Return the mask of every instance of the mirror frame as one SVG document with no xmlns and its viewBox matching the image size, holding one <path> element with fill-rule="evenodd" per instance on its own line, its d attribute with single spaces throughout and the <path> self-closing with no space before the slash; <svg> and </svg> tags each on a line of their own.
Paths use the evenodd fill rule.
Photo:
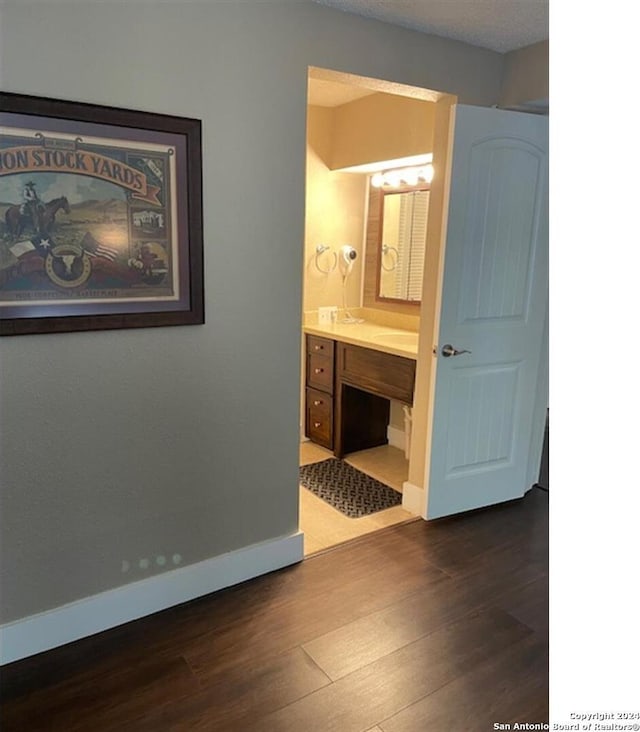
<svg viewBox="0 0 640 732">
<path fill-rule="evenodd" d="M 380 295 L 381 274 L 382 262 L 382 251 L 384 223 L 384 206 L 385 196 L 411 192 L 426 191 L 431 191 L 431 185 L 427 183 L 422 183 L 414 186 L 401 186 L 387 189 L 379 188 L 380 198 L 378 216 L 378 239 L 376 247 L 376 269 L 375 300 L 384 303 L 389 303 L 400 304 L 412 307 L 420 307 L 422 300 L 408 300 L 400 298 L 393 298 Z"/>
</svg>

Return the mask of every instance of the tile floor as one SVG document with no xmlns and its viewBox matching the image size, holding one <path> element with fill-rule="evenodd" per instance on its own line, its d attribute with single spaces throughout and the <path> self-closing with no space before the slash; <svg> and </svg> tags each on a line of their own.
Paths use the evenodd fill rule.
<svg viewBox="0 0 640 732">
<path fill-rule="evenodd" d="M 398 506 L 356 519 L 349 518 L 344 515 L 306 489 L 300 487 L 300 528 L 304 533 L 304 552 L 306 556 L 375 531 L 385 527 L 415 519 L 415 516 Z M 349 454 L 345 460 L 355 467 L 397 490 L 402 493 L 402 483 L 408 479 L 408 462 L 405 458 L 403 451 L 387 445 Z M 331 452 L 311 442 L 303 442 L 300 446 L 300 464 L 304 465 L 333 457 Z"/>
</svg>

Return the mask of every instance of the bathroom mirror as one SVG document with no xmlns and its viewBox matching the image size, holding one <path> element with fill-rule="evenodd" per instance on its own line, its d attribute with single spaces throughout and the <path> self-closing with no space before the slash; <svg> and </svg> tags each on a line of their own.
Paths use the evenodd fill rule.
<svg viewBox="0 0 640 732">
<path fill-rule="evenodd" d="M 378 299 L 417 303 L 421 301 L 429 201 L 430 192 L 428 188 L 414 188 L 410 189 L 384 191 L 382 196 L 380 234 L 380 243 L 378 253 Z"/>
</svg>

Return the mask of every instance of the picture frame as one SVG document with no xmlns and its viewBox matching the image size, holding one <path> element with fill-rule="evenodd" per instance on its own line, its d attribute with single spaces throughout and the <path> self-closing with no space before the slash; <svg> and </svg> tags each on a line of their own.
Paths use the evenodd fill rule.
<svg viewBox="0 0 640 732">
<path fill-rule="evenodd" d="M 200 324 L 204 323 L 202 179 L 201 120 L 191 118 L 4 92 L 0 92 L 0 336 Z"/>
</svg>

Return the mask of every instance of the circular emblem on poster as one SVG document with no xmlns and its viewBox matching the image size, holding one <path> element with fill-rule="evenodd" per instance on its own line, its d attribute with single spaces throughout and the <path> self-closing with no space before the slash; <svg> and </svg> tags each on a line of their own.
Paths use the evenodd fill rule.
<svg viewBox="0 0 640 732">
<path fill-rule="evenodd" d="M 63 244 L 56 246 L 48 252 L 45 262 L 45 269 L 49 278 L 55 285 L 65 288 L 76 288 L 84 284 L 88 279 L 91 273 L 91 264 L 90 259 L 83 249 L 76 246 Z"/>
</svg>

